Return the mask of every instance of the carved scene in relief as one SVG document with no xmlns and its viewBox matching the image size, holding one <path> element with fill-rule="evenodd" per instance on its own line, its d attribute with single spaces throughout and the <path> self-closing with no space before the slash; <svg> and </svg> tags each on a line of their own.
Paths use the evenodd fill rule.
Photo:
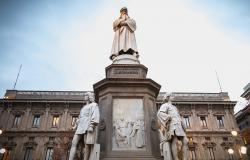
<svg viewBox="0 0 250 160">
<path fill-rule="evenodd" d="M 145 132 L 144 115 L 143 108 L 142 99 L 114 99 L 113 108 L 113 150 L 141 150 L 145 148 Z"/>
</svg>

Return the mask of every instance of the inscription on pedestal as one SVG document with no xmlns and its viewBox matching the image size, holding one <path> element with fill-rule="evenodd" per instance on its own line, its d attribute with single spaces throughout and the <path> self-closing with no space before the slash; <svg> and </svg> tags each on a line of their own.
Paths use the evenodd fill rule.
<svg viewBox="0 0 250 160">
<path fill-rule="evenodd" d="M 143 103 L 142 99 L 114 99 L 113 102 L 113 130 L 112 145 L 112 149 L 115 150 L 144 150 L 145 148 L 145 135 L 144 116 Z"/>
<path fill-rule="evenodd" d="M 141 80 L 141 78 L 145 79 L 146 77 L 147 72 L 147 68 L 144 66 L 139 64 L 133 65 L 129 65 L 121 64 L 117 65 L 113 64 L 107 67 L 106 68 L 106 74 L 107 78 L 131 78 L 135 79 L 140 78 Z"/>
<path fill-rule="evenodd" d="M 118 69 L 114 69 L 114 74 L 139 74 L 139 70 L 137 69 L 132 69 L 120 68 Z"/>
</svg>

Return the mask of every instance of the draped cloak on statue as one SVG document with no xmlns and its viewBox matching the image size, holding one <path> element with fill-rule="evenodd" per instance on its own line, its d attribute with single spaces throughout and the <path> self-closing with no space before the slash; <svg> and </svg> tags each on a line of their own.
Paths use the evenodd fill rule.
<svg viewBox="0 0 250 160">
<path fill-rule="evenodd" d="M 112 59 L 112 56 L 118 56 L 121 52 L 125 53 L 129 51 L 134 53 L 138 54 L 138 53 L 135 36 L 134 32 L 136 29 L 136 22 L 132 19 L 129 18 L 124 21 L 121 17 L 113 22 L 113 29 L 115 33 L 115 34 L 112 47 L 110 59 Z M 123 21 L 128 25 L 122 26 L 119 24 Z"/>
<path fill-rule="evenodd" d="M 97 103 L 93 102 L 91 103 L 86 105 L 82 107 L 81 111 L 80 112 L 79 118 L 77 121 L 77 129 L 75 133 L 76 134 L 84 134 L 86 138 L 84 138 L 86 144 L 94 144 L 96 139 L 96 133 L 95 133 L 97 128 L 96 126 L 99 122 L 100 115 L 99 114 L 99 109 Z M 91 126 L 94 127 L 94 131 L 92 132 L 88 132 L 88 128 Z"/>
<path fill-rule="evenodd" d="M 179 113 L 177 108 L 173 105 L 170 103 L 164 103 L 160 108 L 157 115 L 158 119 L 159 120 L 161 124 L 169 124 L 168 131 L 171 136 L 180 136 L 185 137 L 186 135 L 184 130 L 183 127 L 182 121 Z M 171 117 L 171 119 L 169 122 L 169 117 Z"/>
</svg>

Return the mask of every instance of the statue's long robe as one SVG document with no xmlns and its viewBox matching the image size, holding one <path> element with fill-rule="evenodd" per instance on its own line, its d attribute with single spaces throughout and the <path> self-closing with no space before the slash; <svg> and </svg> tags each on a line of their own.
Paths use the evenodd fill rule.
<svg viewBox="0 0 250 160">
<path fill-rule="evenodd" d="M 114 56 L 118 56 L 120 51 L 126 52 L 130 49 L 134 51 L 136 53 L 138 53 L 135 36 L 134 32 L 136 29 L 136 22 L 132 19 L 128 18 L 125 22 L 127 23 L 127 26 L 122 26 L 120 27 L 119 25 L 122 20 L 122 19 L 118 18 L 120 19 L 115 20 L 113 24 L 113 29 L 115 33 L 110 57 Z"/>
<path fill-rule="evenodd" d="M 75 133 L 76 134 L 84 134 L 86 138 L 85 139 L 85 143 L 88 144 L 94 144 L 96 139 L 96 126 L 99 122 L 100 116 L 99 112 L 99 108 L 97 104 L 97 103 L 92 102 L 92 103 L 86 105 L 82 107 L 81 111 L 80 112 L 79 119 L 77 122 L 77 129 Z M 94 130 L 93 132 L 89 132 L 87 131 L 90 126 L 90 125 L 94 126 Z"/>
<path fill-rule="evenodd" d="M 169 123 L 169 129 L 168 131 L 171 136 L 181 136 L 185 137 L 186 135 L 182 125 L 182 121 L 179 113 L 177 108 L 173 105 L 170 103 L 164 103 L 160 108 L 157 115 L 158 119 L 162 124 L 165 124 Z M 171 118 L 170 122 L 169 120 L 169 115 Z"/>
</svg>

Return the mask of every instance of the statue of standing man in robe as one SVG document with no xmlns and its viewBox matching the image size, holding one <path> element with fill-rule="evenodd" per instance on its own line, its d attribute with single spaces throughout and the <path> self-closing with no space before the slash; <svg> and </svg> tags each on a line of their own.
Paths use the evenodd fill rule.
<svg viewBox="0 0 250 160">
<path fill-rule="evenodd" d="M 160 108 L 157 114 L 158 119 L 160 126 L 159 133 L 160 131 L 160 138 L 161 142 L 160 146 L 164 160 L 179 160 L 177 143 L 179 139 L 182 143 L 182 148 L 181 152 L 182 154 L 181 156 L 183 160 L 187 160 L 188 159 L 187 155 L 188 151 L 188 143 L 185 131 L 185 126 L 182 120 L 178 110 L 177 107 L 172 104 L 172 100 L 173 98 L 172 94 L 168 93 L 166 93 L 163 99 L 163 103 Z"/>
<path fill-rule="evenodd" d="M 84 143 L 84 160 L 92 160 L 93 158 L 93 152 L 94 146 L 96 142 L 97 136 L 97 131 L 100 117 L 98 104 L 94 102 L 94 96 L 91 92 L 87 92 L 86 97 L 86 101 L 87 99 L 86 105 L 84 105 L 80 111 L 79 117 L 74 128 L 76 128 L 76 132 L 75 133 L 72 141 L 72 145 L 70 151 L 69 160 L 74 160 L 77 148 L 77 144 L 83 139 Z"/>
<path fill-rule="evenodd" d="M 136 41 L 134 32 L 136 29 L 136 22 L 128 16 L 128 11 L 126 7 L 125 7 L 120 10 L 120 17 L 116 20 L 113 23 L 113 29 L 115 33 L 115 34 L 112 47 L 110 59 L 112 60 L 116 57 L 120 55 L 125 54 L 134 55 L 137 59 L 139 56 L 136 43 Z"/>
</svg>

